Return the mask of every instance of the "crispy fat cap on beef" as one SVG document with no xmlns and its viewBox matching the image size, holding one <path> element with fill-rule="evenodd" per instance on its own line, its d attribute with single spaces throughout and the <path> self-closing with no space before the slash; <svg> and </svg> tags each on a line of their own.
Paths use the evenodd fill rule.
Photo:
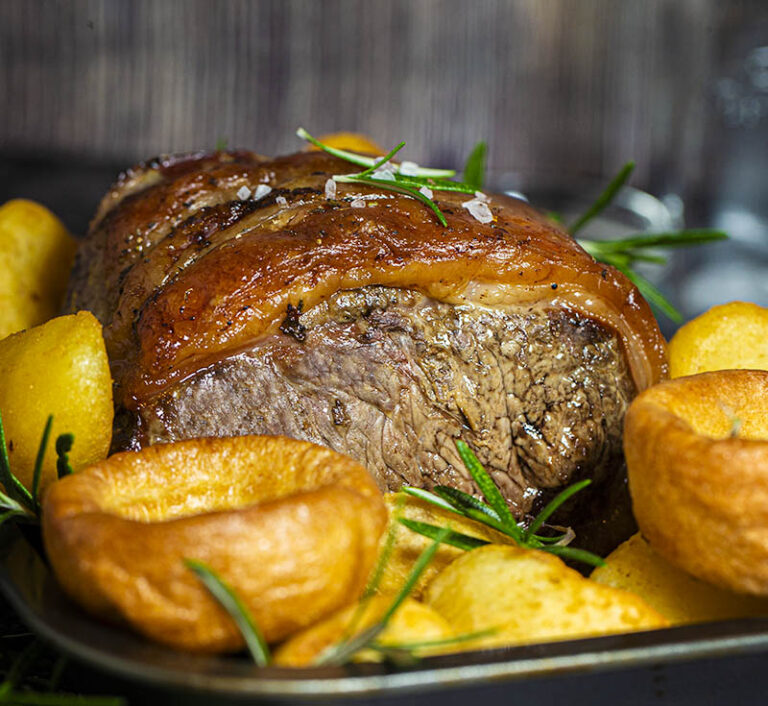
<svg viewBox="0 0 768 706">
<path fill-rule="evenodd" d="M 117 404 L 136 410 L 182 381 L 274 333 L 300 309 L 305 314 L 338 292 L 379 285 L 418 292 L 436 301 L 457 305 L 470 301 L 491 307 L 539 303 L 593 320 L 617 334 L 637 391 L 666 376 L 665 342 L 646 302 L 628 279 L 612 267 L 596 262 L 567 234 L 527 204 L 507 196 L 491 195 L 492 223 L 480 224 L 462 204 L 469 195 L 435 191 L 435 197 L 449 224 L 443 228 L 431 210 L 412 198 L 362 185 L 337 184 L 335 196 L 326 199 L 325 183 L 334 174 L 349 173 L 352 165 L 323 153 L 307 152 L 271 159 L 238 151 L 160 159 L 127 172 L 104 198 L 78 257 L 70 289 L 70 308 L 91 308 L 102 321 L 116 383 Z M 256 199 L 260 185 L 270 186 L 269 193 Z"/>
</svg>

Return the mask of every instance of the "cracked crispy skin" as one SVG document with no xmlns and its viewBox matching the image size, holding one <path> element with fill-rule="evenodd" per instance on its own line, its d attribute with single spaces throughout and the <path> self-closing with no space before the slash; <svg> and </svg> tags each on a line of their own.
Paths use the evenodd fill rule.
<svg viewBox="0 0 768 706">
<path fill-rule="evenodd" d="M 525 203 L 503 196 L 493 196 L 490 205 L 495 221 L 481 225 L 461 205 L 467 195 L 435 192 L 449 225 L 444 229 L 429 209 L 413 199 L 365 186 L 338 184 L 337 200 L 326 200 L 323 187 L 329 175 L 353 171 L 352 165 L 322 153 L 302 153 L 269 160 L 246 152 L 206 154 L 160 160 L 129 172 L 104 199 L 77 261 L 70 290 L 70 307 L 92 309 L 105 325 L 105 335 L 116 381 L 116 401 L 127 408 L 137 410 L 175 383 L 250 346 L 278 329 L 288 307 L 301 301 L 305 312 L 338 291 L 376 285 L 406 288 L 448 303 L 478 302 L 487 305 L 541 302 L 595 319 L 618 334 L 638 391 L 666 376 L 666 346 L 648 306 L 634 286 L 618 271 L 594 261 L 566 234 Z M 273 188 L 262 200 L 237 201 L 236 193 L 244 185 L 253 191 L 260 182 Z M 351 208 L 355 196 L 367 199 L 366 208 Z"/>
</svg>

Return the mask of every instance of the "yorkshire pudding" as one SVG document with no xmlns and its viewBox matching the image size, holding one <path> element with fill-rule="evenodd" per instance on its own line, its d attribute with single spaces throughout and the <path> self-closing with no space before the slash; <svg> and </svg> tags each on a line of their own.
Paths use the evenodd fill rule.
<svg viewBox="0 0 768 706">
<path fill-rule="evenodd" d="M 205 561 L 239 594 L 269 642 L 277 641 L 321 619 L 358 598 L 372 567 L 387 516 L 382 497 L 367 470 L 349 458 L 313 444 L 280 437 L 249 436 L 201 439 L 150 447 L 136 453 L 121 453 L 52 485 L 44 498 L 43 537 L 52 568 L 65 591 L 88 611 L 105 618 L 124 622 L 152 639 L 182 649 L 205 652 L 238 650 L 244 644 L 233 622 L 184 563 L 185 557 Z"/>
<path fill-rule="evenodd" d="M 662 556 L 695 576 L 725 588 L 744 593 L 768 596 L 768 371 L 726 370 L 675 379 L 646 390 L 632 403 L 626 417 L 624 443 L 634 513 L 642 533 Z"/>
</svg>

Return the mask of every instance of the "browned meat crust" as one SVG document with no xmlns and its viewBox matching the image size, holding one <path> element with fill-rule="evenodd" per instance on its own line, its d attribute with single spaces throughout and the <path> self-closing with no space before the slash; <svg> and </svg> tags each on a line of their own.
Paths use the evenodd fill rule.
<svg viewBox="0 0 768 706">
<path fill-rule="evenodd" d="M 283 433 L 328 445 L 367 464 L 384 488 L 403 482 L 469 484 L 455 460 L 451 440 L 462 434 L 472 439 L 518 513 L 527 512 L 540 492 L 584 475 L 603 476 L 620 462 L 620 429 L 630 397 L 666 375 L 665 344 L 647 304 L 624 275 L 593 260 L 567 235 L 528 205 L 505 196 L 491 197 L 492 223 L 481 224 L 461 205 L 466 195 L 435 193 L 449 225 L 444 229 L 429 209 L 413 199 L 364 186 L 339 184 L 334 199 L 325 198 L 325 184 L 330 175 L 352 171 L 349 164 L 322 153 L 301 153 L 271 160 L 242 152 L 167 158 L 131 170 L 104 199 L 78 259 L 70 290 L 70 307 L 92 309 L 104 324 L 122 423 L 120 445 L 129 446 L 200 435 Z M 237 198 L 243 186 L 253 193 L 261 183 L 272 188 L 263 198 Z"/>
</svg>

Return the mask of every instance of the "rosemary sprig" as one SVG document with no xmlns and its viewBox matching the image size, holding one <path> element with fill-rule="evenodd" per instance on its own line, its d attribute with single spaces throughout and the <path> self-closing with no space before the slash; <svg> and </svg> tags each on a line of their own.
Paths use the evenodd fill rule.
<svg viewBox="0 0 768 706">
<path fill-rule="evenodd" d="M 568 229 L 571 235 L 575 235 L 582 227 L 605 209 L 613 200 L 620 190 L 628 180 L 635 166 L 634 161 L 628 161 L 621 169 L 604 190 L 593 203 Z"/>
<path fill-rule="evenodd" d="M 32 491 L 28 490 L 11 470 L 3 422 L 0 413 L 0 483 L 6 491 L 0 491 L 0 526 L 6 521 L 12 519 L 21 519 L 29 521 L 39 521 L 41 509 L 39 499 L 39 489 L 42 473 L 42 467 L 53 423 L 53 415 L 48 416 L 37 453 L 33 470 Z M 74 436 L 70 434 L 61 434 L 56 439 L 57 469 L 59 478 L 72 472 L 67 455 L 74 443 Z"/>
<path fill-rule="evenodd" d="M 640 234 L 618 239 L 605 241 L 601 240 L 577 239 L 578 243 L 595 259 L 615 267 L 636 285 L 646 300 L 678 324 L 682 321 L 682 316 L 657 287 L 633 269 L 635 262 L 649 262 L 657 264 L 666 264 L 666 258 L 645 250 L 649 248 L 673 248 L 694 246 L 728 238 L 727 234 L 721 231 L 709 229 L 692 229 L 644 235 Z"/>
<path fill-rule="evenodd" d="M 406 486 L 402 488 L 403 492 L 465 517 L 475 520 L 508 536 L 519 546 L 548 552 L 562 557 L 596 566 L 602 566 L 606 563 L 598 556 L 588 551 L 565 546 L 557 543 L 568 541 L 570 536 L 566 533 L 553 537 L 538 535 L 538 531 L 563 503 L 590 484 L 591 480 L 584 480 L 574 484 L 563 490 L 542 509 L 527 528 L 517 524 L 504 499 L 491 477 L 465 442 L 459 440 L 455 443 L 460 456 L 488 504 L 455 489 L 438 486 L 431 491 Z M 489 543 L 484 540 L 432 524 L 401 518 L 399 522 L 409 529 L 432 539 L 440 536 L 442 542 L 467 551 Z"/>
<path fill-rule="evenodd" d="M 443 533 L 442 543 L 450 545 L 466 551 L 470 551 L 479 547 L 491 543 L 485 540 L 460 533 L 449 529 L 431 524 L 406 518 L 399 519 L 400 524 L 413 531 L 432 539 L 435 539 Z"/>
<path fill-rule="evenodd" d="M 39 495 L 39 488 L 43 462 L 49 439 L 53 421 L 53 415 L 49 415 L 46 422 L 36 457 L 33 473 L 32 489 L 31 493 L 34 504 L 34 513 L 39 516 L 40 512 Z"/>
<path fill-rule="evenodd" d="M 314 662 L 315 666 L 328 665 L 340 665 L 345 663 L 356 653 L 372 645 L 377 637 L 385 630 L 392 617 L 412 591 L 420 577 L 431 561 L 440 544 L 448 535 L 450 530 L 446 527 L 435 537 L 433 542 L 423 551 L 415 563 L 409 575 L 400 590 L 377 623 L 346 640 L 342 640 L 332 645 L 321 653 Z"/>
<path fill-rule="evenodd" d="M 418 167 L 406 174 L 402 173 L 400 165 L 392 164 L 392 170 L 381 171 L 393 156 L 406 145 L 403 141 L 382 158 L 372 158 L 329 146 L 316 139 L 302 128 L 298 128 L 296 135 L 328 153 L 365 169 L 358 173 L 333 176 L 333 180 L 339 183 L 350 183 L 361 184 L 399 193 L 409 196 L 421 202 L 430 208 L 443 226 L 447 228 L 447 222 L 444 215 L 428 192 L 438 190 L 474 194 L 477 189 L 472 185 L 447 179 L 454 176 L 456 171 Z"/>
<path fill-rule="evenodd" d="M 31 494 L 27 489 L 16 477 L 11 471 L 5 435 L 4 426 L 2 420 L 2 416 L 0 413 L 0 483 L 4 487 L 8 497 L 19 502 L 33 512 L 35 504 Z"/>
<path fill-rule="evenodd" d="M 579 482 L 573 484 L 562 491 L 554 498 L 541 510 L 523 533 L 523 537 L 525 541 L 529 541 L 558 508 L 571 497 L 592 483 L 588 478 Z"/>
<path fill-rule="evenodd" d="M 345 634 L 342 639 L 322 652 L 315 661 L 315 665 L 342 665 L 356 652 L 369 647 L 375 649 L 374 641 L 388 625 L 393 616 L 413 589 L 421 575 L 432 559 L 440 544 L 449 535 L 449 530 L 439 530 L 433 543 L 423 551 L 397 595 L 377 623 L 355 635 Z M 200 560 L 184 559 L 185 565 L 194 572 L 211 594 L 229 614 L 241 633 L 255 663 L 261 667 L 269 665 L 272 660 L 269 648 L 246 605 L 232 588 L 209 566 Z M 392 527 L 383 551 L 361 601 L 370 599 L 379 583 L 394 543 L 394 531 Z M 359 617 L 355 613 L 351 625 Z"/>
<path fill-rule="evenodd" d="M 301 139 L 307 141 L 324 151 L 332 155 L 359 166 L 368 168 L 375 164 L 381 158 L 372 158 L 352 152 L 332 147 L 325 144 L 315 138 L 307 132 L 303 127 L 297 128 L 296 135 Z M 445 169 L 439 169 L 419 167 L 417 173 L 418 176 L 425 177 L 446 178 L 455 176 L 455 170 Z"/>
<path fill-rule="evenodd" d="M 270 650 L 264 639 L 249 610 L 232 588 L 209 566 L 201 561 L 193 559 L 185 559 L 184 564 L 193 571 L 212 595 L 229 614 L 238 628 L 255 663 L 259 666 L 267 666 L 271 660 Z"/>
<path fill-rule="evenodd" d="M 372 177 L 362 177 L 358 175 L 336 175 L 332 178 L 339 183 L 357 183 L 376 187 L 380 187 L 390 191 L 407 195 L 423 203 L 431 209 L 435 214 L 443 227 L 447 227 L 447 221 L 437 205 L 434 201 L 419 190 L 412 187 L 398 183 L 394 181 L 379 179 Z"/>
<path fill-rule="evenodd" d="M 462 175 L 463 182 L 470 186 L 475 190 L 482 190 L 484 184 L 485 166 L 485 162 L 487 147 L 486 142 L 482 141 L 476 144 L 467 159 Z"/>
<path fill-rule="evenodd" d="M 469 447 L 463 440 L 457 440 L 456 447 L 465 466 L 482 493 L 501 521 L 502 526 L 506 528 L 508 534 L 519 541 L 523 537 L 505 500 L 490 476 Z M 450 502 L 450 498 L 444 498 Z"/>
<path fill-rule="evenodd" d="M 677 323 L 682 322 L 682 316 L 657 287 L 633 269 L 634 264 L 638 262 L 647 262 L 661 265 L 666 263 L 666 258 L 648 250 L 655 248 L 675 248 L 697 245 L 728 238 L 724 232 L 710 229 L 692 229 L 669 232 L 632 235 L 628 237 L 609 240 L 596 240 L 577 238 L 577 242 L 595 259 L 615 267 L 631 280 L 650 304 Z M 634 168 L 634 162 L 627 162 L 593 203 L 568 229 L 572 237 L 610 204 L 628 180 Z"/>
</svg>

